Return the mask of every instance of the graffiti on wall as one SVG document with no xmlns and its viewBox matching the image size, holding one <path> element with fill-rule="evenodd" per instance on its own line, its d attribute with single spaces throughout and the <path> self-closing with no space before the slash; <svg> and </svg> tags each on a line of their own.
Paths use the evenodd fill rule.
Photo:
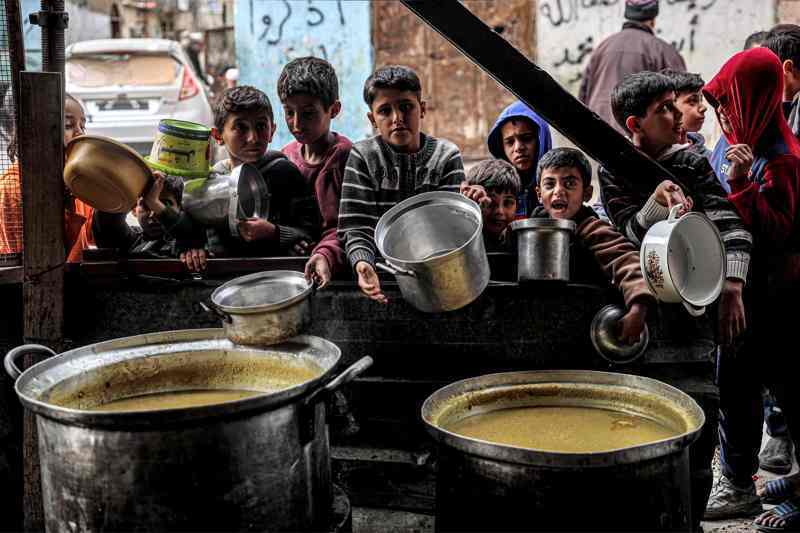
<svg viewBox="0 0 800 533">
<path fill-rule="evenodd" d="M 727 58 L 741 48 L 747 35 L 755 31 L 767 29 L 775 23 L 774 3 L 767 3 L 762 0 L 740 0 L 733 2 L 722 0 L 662 0 L 656 24 L 656 34 L 677 48 L 683 56 L 690 71 L 700 73 L 706 80 L 714 75 Z M 572 92 L 577 92 L 586 66 L 593 50 L 605 38 L 621 29 L 625 2 L 621 0 L 541 0 L 538 7 L 537 48 L 539 52 L 538 63 Z"/>
<path fill-rule="evenodd" d="M 360 91 L 364 82 L 371 72 L 373 63 L 370 30 L 370 6 L 367 0 L 238 0 L 236 6 L 235 32 L 237 60 L 240 70 L 240 83 L 253 85 L 267 93 L 273 105 L 278 129 L 271 148 L 278 149 L 291 140 L 291 134 L 287 131 L 276 89 L 277 81 L 284 64 L 296 58 L 311 55 L 326 59 L 335 67 L 339 81 L 343 111 L 334 121 L 333 128 L 354 140 L 363 138 L 371 133 Z"/>
</svg>

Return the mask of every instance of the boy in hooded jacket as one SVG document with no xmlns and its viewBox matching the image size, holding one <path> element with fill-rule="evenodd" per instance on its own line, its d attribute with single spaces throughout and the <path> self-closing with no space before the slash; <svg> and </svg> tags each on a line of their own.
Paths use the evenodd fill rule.
<svg viewBox="0 0 800 533">
<path fill-rule="evenodd" d="M 754 238 L 753 270 L 748 310 L 752 316 L 751 333 L 735 357 L 721 359 L 718 374 L 720 390 L 720 434 L 722 475 L 708 509 L 716 516 L 730 516 L 750 501 L 753 512 L 761 509 L 751 477 L 758 469 L 758 454 L 762 438 L 761 388 L 766 385 L 782 408 L 790 435 L 800 435 L 800 395 L 793 383 L 797 375 L 796 357 L 784 349 L 792 343 L 796 320 L 788 310 L 796 306 L 800 276 L 800 233 L 797 229 L 800 198 L 800 144 L 784 118 L 783 107 L 784 68 L 778 57 L 765 46 L 735 54 L 705 87 L 704 94 L 716 112 L 728 146 L 725 155 L 728 164 L 726 179 L 730 189 L 729 197 Z M 756 526 L 782 530 L 800 525 L 800 510 L 796 503 L 786 502 L 792 509 L 783 508 L 781 513 L 771 510 L 756 518 Z M 787 483 L 760 486 L 757 492 L 760 497 L 799 498 L 797 478 Z"/>
<path fill-rule="evenodd" d="M 521 187 L 517 197 L 517 219 L 528 218 L 539 203 L 535 190 L 537 165 L 542 156 L 552 148 L 552 138 L 548 124 L 524 103 L 517 101 L 505 108 L 498 117 L 487 138 L 488 148 L 493 157 L 507 161 L 513 165 L 519 175 Z"/>
</svg>

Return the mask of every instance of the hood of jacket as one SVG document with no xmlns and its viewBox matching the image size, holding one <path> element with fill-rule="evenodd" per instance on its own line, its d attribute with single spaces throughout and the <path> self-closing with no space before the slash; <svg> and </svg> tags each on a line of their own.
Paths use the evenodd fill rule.
<svg viewBox="0 0 800 533">
<path fill-rule="evenodd" d="M 718 117 L 721 108 L 731 125 L 731 133 L 722 132 L 729 144 L 747 144 L 756 151 L 767 142 L 783 141 L 790 152 L 800 157 L 800 144 L 792 133 L 784 117 L 782 104 L 783 94 L 783 74 L 781 62 L 771 50 L 763 47 L 758 47 L 735 54 L 725 63 L 719 72 L 703 89 L 704 96 L 715 109 Z"/>
<path fill-rule="evenodd" d="M 529 183 L 535 183 L 536 168 L 541 157 L 552 148 L 552 139 L 549 124 L 521 101 L 516 101 L 502 111 L 495 122 L 488 136 L 487 143 L 489 151 L 493 157 L 508 161 L 502 145 L 501 130 L 503 125 L 509 120 L 517 118 L 525 118 L 531 121 L 537 130 L 537 154 L 529 176 L 520 176 L 523 180 L 523 186 Z"/>
</svg>

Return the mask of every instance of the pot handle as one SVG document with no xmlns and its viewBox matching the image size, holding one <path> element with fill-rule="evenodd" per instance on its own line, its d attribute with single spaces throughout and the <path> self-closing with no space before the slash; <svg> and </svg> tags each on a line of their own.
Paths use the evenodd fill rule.
<svg viewBox="0 0 800 533">
<path fill-rule="evenodd" d="M 410 270 L 402 269 L 393 265 L 390 266 L 381 262 L 377 262 L 376 267 L 387 272 L 397 276 L 406 275 L 404 276 L 416 277 L 416 273 Z"/>
<path fill-rule="evenodd" d="M 203 310 L 208 313 L 214 315 L 225 323 L 229 324 L 232 323 L 231 317 L 210 300 L 207 302 L 199 301 L 198 303 Z"/>
<path fill-rule="evenodd" d="M 43 353 L 49 356 L 55 356 L 56 354 L 53 350 L 45 346 L 37 344 L 28 344 L 16 347 L 8 351 L 4 359 L 4 366 L 6 371 L 13 380 L 17 380 L 22 373 L 15 363 L 15 361 L 19 356 L 23 356 L 27 354 Z"/>
<path fill-rule="evenodd" d="M 695 306 L 683 300 L 683 305 L 687 312 L 693 317 L 698 317 L 703 315 L 705 311 L 705 306 L 701 307 Z"/>
<path fill-rule="evenodd" d="M 678 211 L 682 208 L 683 208 L 683 204 L 676 204 L 670 209 L 669 213 L 668 218 L 667 217 L 668 222 L 676 222 L 680 217 L 677 216 Z"/>
<path fill-rule="evenodd" d="M 370 356 L 364 356 L 322 387 L 310 395 L 305 402 L 307 405 L 311 405 L 317 401 L 320 395 L 330 395 L 343 385 L 350 382 L 361 374 L 373 364 L 373 358 Z"/>
</svg>

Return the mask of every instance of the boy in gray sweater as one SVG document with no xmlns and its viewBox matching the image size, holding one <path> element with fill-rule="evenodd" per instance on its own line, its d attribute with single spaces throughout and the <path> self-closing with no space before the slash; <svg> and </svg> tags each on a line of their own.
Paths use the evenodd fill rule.
<svg viewBox="0 0 800 533">
<path fill-rule="evenodd" d="M 483 188 L 464 184 L 463 162 L 458 148 L 449 141 L 432 137 L 420 132 L 420 123 L 425 114 L 425 102 L 421 97 L 421 83 L 414 70 L 403 66 L 387 66 L 377 70 L 365 81 L 364 100 L 369 107 L 368 118 L 379 134 L 354 144 L 347 161 L 343 183 L 338 226 L 338 236 L 344 243 L 348 259 L 357 274 L 359 287 L 364 294 L 376 301 L 386 303 L 375 268 L 377 251 L 374 239 L 374 228 L 381 216 L 394 205 L 417 194 L 437 190 L 459 192 L 479 203 L 489 201 Z"/>
</svg>

